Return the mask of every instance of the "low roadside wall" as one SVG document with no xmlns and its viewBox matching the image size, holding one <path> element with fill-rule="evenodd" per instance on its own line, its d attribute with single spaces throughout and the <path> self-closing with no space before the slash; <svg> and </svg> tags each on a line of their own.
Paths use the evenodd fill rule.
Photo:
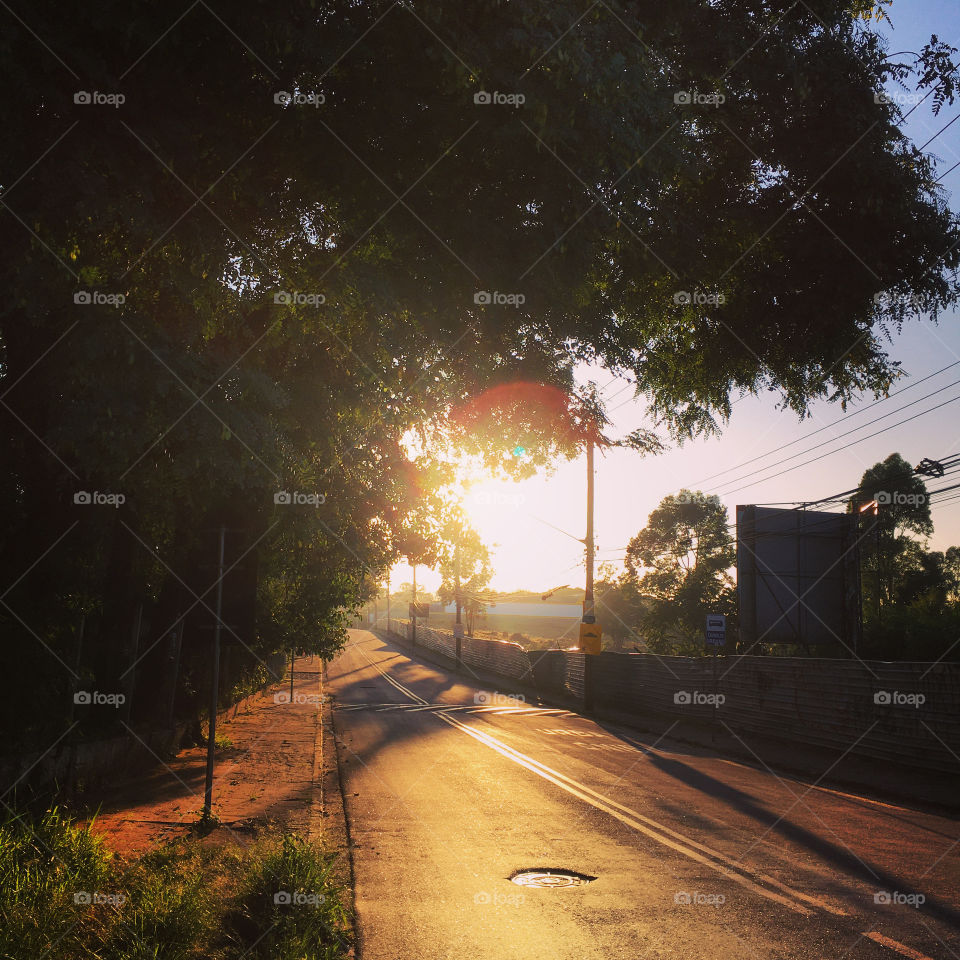
<svg viewBox="0 0 960 960">
<path fill-rule="evenodd" d="M 461 661 L 465 668 L 484 671 L 534 688 L 541 696 L 571 698 L 600 711 L 699 723 L 896 763 L 955 773 L 960 759 L 960 668 L 958 664 L 735 656 L 722 658 L 661 657 L 645 654 L 604 653 L 592 658 L 576 652 L 555 650 L 527 651 L 515 643 L 464 637 L 461 642 Z M 456 665 L 456 641 L 452 634 L 417 624 L 416 644 Z M 380 626 L 410 643 L 411 624 L 406 620 L 380 621 Z"/>
<path fill-rule="evenodd" d="M 183 720 L 170 727 L 146 729 L 136 728 L 122 734 L 85 740 L 62 739 L 47 750 L 0 762 L 0 781 L 3 790 L 27 789 L 31 791 L 40 791 L 52 784 L 69 793 L 79 784 L 87 786 L 150 766 L 158 760 L 178 751 L 185 736 L 195 720 Z M 217 712 L 218 723 L 231 721 L 249 704 L 262 697 L 271 684 L 267 684 L 259 690 Z M 273 670 L 284 671 L 285 658 L 267 660 Z"/>
</svg>

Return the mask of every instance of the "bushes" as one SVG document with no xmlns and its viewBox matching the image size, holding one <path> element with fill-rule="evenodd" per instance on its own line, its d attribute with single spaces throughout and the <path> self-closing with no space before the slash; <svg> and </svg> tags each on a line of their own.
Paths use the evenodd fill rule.
<svg viewBox="0 0 960 960">
<path fill-rule="evenodd" d="M 932 661 L 942 657 L 947 660 L 960 660 L 960 645 L 956 642 L 960 634 L 960 604 L 955 603 L 942 607 L 919 602 L 908 605 L 885 605 L 879 618 L 875 615 L 865 623 L 863 644 L 858 654 L 866 659 Z"/>
</svg>

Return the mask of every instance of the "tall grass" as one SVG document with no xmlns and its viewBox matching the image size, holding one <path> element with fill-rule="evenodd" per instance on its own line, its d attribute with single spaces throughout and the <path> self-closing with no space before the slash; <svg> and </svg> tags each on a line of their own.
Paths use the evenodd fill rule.
<svg viewBox="0 0 960 960">
<path fill-rule="evenodd" d="M 349 922 L 333 873 L 333 860 L 317 846 L 292 835 L 267 834 L 246 851 L 232 845 L 216 845 L 194 837 L 164 846 L 130 863 L 115 857 L 89 827 L 79 827 L 55 808 L 37 818 L 9 813 L 0 824 L 0 959 L 5 960 L 196 960 L 253 960 L 268 956 L 277 960 L 340 960 L 349 950 Z M 280 892 L 290 892 L 290 905 L 278 901 Z"/>
<path fill-rule="evenodd" d="M 252 856 L 239 896 L 239 909 L 229 919 L 240 940 L 251 944 L 247 957 L 253 960 L 301 960 L 306 957 L 322 960 L 339 960 L 349 949 L 348 916 L 333 876 L 335 859 L 301 837 L 287 834 L 281 841 L 262 848 Z"/>
</svg>

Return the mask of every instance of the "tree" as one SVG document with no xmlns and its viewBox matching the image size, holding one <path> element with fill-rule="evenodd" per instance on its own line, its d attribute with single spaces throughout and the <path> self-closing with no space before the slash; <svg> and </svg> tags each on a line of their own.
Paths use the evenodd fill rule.
<svg viewBox="0 0 960 960">
<path fill-rule="evenodd" d="M 461 602 L 465 617 L 467 634 L 473 636 L 475 621 L 486 605 L 483 592 L 489 583 L 493 572 L 488 548 L 480 539 L 477 533 L 461 517 L 450 522 L 446 530 L 447 540 L 442 550 L 439 567 L 443 580 L 438 592 L 439 599 L 445 604 Z"/>
<path fill-rule="evenodd" d="M 891 77 L 925 81 L 935 59 L 903 69 L 843 0 L 813 0 L 782 11 L 753 1 L 639 5 L 613 0 L 584 13 L 572 0 L 473 3 L 467 11 L 439 0 L 395 6 L 324 0 L 267 17 L 248 0 L 215 15 L 201 5 L 173 24 L 162 5 L 131 9 L 112 0 L 95 17 L 67 17 L 53 0 L 37 0 L 0 37 L 7 87 L 24 92 L 1 103 L 3 214 L 9 221 L 0 238 L 0 583 L 16 585 L 4 601 L 7 665 L 25 680 L 5 709 L 21 717 L 33 704 L 68 702 L 69 673 L 84 622 L 84 648 L 105 663 L 124 663 L 137 610 L 146 607 L 152 648 L 192 600 L 210 590 L 209 567 L 196 559 L 225 519 L 244 530 L 259 605 L 246 641 L 252 659 L 316 626 L 329 655 L 343 642 L 344 614 L 398 555 L 418 556 L 443 443 L 458 436 L 453 414 L 492 391 L 530 383 L 571 396 L 577 362 L 593 361 L 633 380 L 661 431 L 679 436 L 715 429 L 729 415 L 730 392 L 771 390 L 801 414 L 810 399 L 882 390 L 898 375 L 881 339 L 886 325 L 937 313 L 956 293 L 960 231 L 937 188 L 931 161 L 906 140 L 898 106 L 877 96 Z M 486 449 L 543 462 L 576 446 L 564 423 L 503 404 L 513 412 L 478 434 Z M 84 510 L 74 495 L 97 491 L 127 498 L 123 506 Z M 186 660 L 201 663 L 209 622 L 184 637 Z M 38 723 L 65 730 L 66 711 L 32 709 Z M 321 505 L 280 503 L 284 491 L 326 498 Z M 426 441 L 413 463 L 403 440 L 414 433 Z M 481 94 L 510 91 L 513 107 Z"/>
<path fill-rule="evenodd" d="M 599 568 L 597 581 L 595 586 L 597 619 L 603 624 L 604 638 L 608 647 L 616 651 L 628 648 L 639 651 L 646 641 L 636 628 L 643 618 L 646 607 L 638 589 L 637 578 L 628 571 L 617 573 L 612 563 L 602 563 Z"/>
<path fill-rule="evenodd" d="M 727 510 L 718 497 L 686 490 L 665 497 L 649 517 L 647 526 L 629 541 L 625 558 L 627 572 L 645 603 L 639 624 L 651 647 L 660 652 L 702 652 L 706 613 L 734 614 L 735 590 L 729 571 L 735 562 L 735 549 L 728 527 Z"/>
<path fill-rule="evenodd" d="M 865 527 L 861 542 L 862 565 L 867 574 L 864 578 L 865 614 L 871 615 L 896 599 L 898 584 L 911 569 L 918 570 L 921 566 L 915 535 L 925 538 L 934 532 L 925 482 L 899 453 L 894 453 L 864 472 L 857 489 L 847 505 L 850 512 L 861 512 L 871 526 Z"/>
<path fill-rule="evenodd" d="M 947 588 L 948 599 L 955 603 L 960 601 L 960 546 L 951 546 L 945 551 L 943 564 Z"/>
</svg>

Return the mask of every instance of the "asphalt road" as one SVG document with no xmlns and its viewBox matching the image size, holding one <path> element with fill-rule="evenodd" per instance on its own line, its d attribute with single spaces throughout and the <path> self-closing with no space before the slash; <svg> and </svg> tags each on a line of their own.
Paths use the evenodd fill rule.
<svg viewBox="0 0 960 960">
<path fill-rule="evenodd" d="M 601 960 L 656 958 L 851 958 L 947 958 L 960 956 L 960 824 L 956 820 L 834 791 L 679 743 L 651 738 L 565 711 L 519 702 L 478 682 L 474 686 L 362 630 L 352 630 L 347 649 L 329 665 L 326 693 L 332 696 L 355 878 L 360 960 Z M 508 879 L 520 870 L 570 870 L 596 879 L 580 886 L 546 889 L 519 886 Z"/>
</svg>

